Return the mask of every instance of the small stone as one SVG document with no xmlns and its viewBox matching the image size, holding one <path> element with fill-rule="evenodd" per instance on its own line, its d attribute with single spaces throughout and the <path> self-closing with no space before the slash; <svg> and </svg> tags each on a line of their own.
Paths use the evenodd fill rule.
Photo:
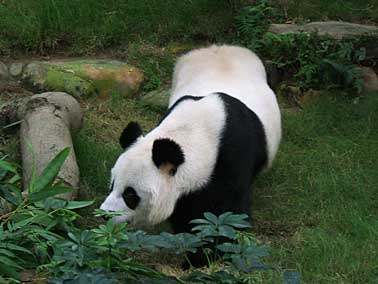
<svg viewBox="0 0 378 284">
<path fill-rule="evenodd" d="M 361 69 L 362 73 L 362 77 L 364 84 L 364 91 L 367 92 L 373 92 L 378 91 L 378 79 L 377 75 L 373 69 L 369 67 L 362 67 Z"/>
<path fill-rule="evenodd" d="M 16 77 L 16 78 L 21 76 L 22 75 L 23 67 L 24 69 L 24 64 L 22 63 L 12 63 L 9 68 L 9 72 L 12 77 Z"/>
<path fill-rule="evenodd" d="M 9 76 L 8 68 L 7 67 L 4 63 L 0 61 L 0 81 L 3 81 L 8 80 Z"/>
</svg>

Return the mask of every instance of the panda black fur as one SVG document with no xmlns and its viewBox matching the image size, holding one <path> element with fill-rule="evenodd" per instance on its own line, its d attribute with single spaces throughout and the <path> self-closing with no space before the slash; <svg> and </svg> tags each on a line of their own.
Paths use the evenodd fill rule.
<svg viewBox="0 0 378 284">
<path fill-rule="evenodd" d="M 111 182 L 114 188 L 100 207 L 108 211 L 124 211 L 124 215 L 115 217 L 116 222 L 128 221 L 136 226 L 146 226 L 155 224 L 168 219 L 176 233 L 190 231 L 189 221 L 196 218 L 202 218 L 204 212 L 211 212 L 217 215 L 227 211 L 250 214 L 251 186 L 253 179 L 262 169 L 270 166 L 276 154 L 281 136 L 281 126 L 280 113 L 275 95 L 267 84 L 264 66 L 255 54 L 244 48 L 232 46 L 213 46 L 189 52 L 178 60 L 174 71 L 171 97 L 167 113 L 156 127 L 143 137 L 139 124 L 130 123 L 121 135 L 120 142 L 125 151 L 121 154 L 113 168 Z"/>
<path fill-rule="evenodd" d="M 218 215 L 228 211 L 236 213 L 244 213 L 249 215 L 250 211 L 251 197 L 251 184 L 254 178 L 261 170 L 267 161 L 265 136 L 262 124 L 256 114 L 250 110 L 242 103 L 238 100 L 224 93 L 215 93 L 212 94 L 220 97 L 225 106 L 226 114 L 226 121 L 220 139 L 218 154 L 214 170 L 208 183 L 201 188 L 193 192 L 182 196 L 177 202 L 173 213 L 169 219 L 175 233 L 186 232 L 190 232 L 191 227 L 189 222 L 194 219 L 203 218 L 203 213 L 207 212 L 211 212 Z M 181 99 L 201 99 L 201 97 L 184 97 Z"/>
</svg>

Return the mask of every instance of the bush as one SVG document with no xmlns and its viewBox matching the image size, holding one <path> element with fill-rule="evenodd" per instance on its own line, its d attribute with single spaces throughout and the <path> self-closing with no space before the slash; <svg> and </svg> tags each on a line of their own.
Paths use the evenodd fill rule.
<svg viewBox="0 0 378 284">
<path fill-rule="evenodd" d="M 361 62 L 365 60 L 366 52 L 364 48 L 360 47 L 359 41 L 364 39 L 357 40 L 353 39 L 338 41 L 326 36 L 319 36 L 315 34 L 301 33 L 275 34 L 266 31 L 272 21 L 281 18 L 280 14 L 274 7 L 270 6 L 268 1 L 260 0 L 255 4 L 242 9 L 236 19 L 239 38 L 239 42 L 253 50 L 263 58 L 272 62 L 284 76 L 286 79 L 290 79 L 302 89 L 338 89 L 347 90 L 351 92 L 361 92 L 363 86 L 361 70 L 358 67 Z"/>
</svg>

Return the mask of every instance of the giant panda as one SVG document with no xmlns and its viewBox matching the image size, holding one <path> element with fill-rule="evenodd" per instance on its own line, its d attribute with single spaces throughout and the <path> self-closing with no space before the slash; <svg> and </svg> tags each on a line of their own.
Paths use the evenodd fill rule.
<svg viewBox="0 0 378 284">
<path fill-rule="evenodd" d="M 154 225 L 168 219 L 175 233 L 190 232 L 192 219 L 203 218 L 203 213 L 210 212 L 219 215 L 227 211 L 250 214 L 252 182 L 257 174 L 263 170 L 270 167 L 277 152 L 281 137 L 281 119 L 279 107 L 274 93 L 268 85 L 264 66 L 259 58 L 252 52 L 245 48 L 227 45 L 215 46 L 194 50 L 184 55 L 177 61 L 174 72 L 168 111 L 154 129 L 144 136 L 138 123 L 132 122 L 127 125 L 120 138 L 120 143 L 124 150 L 116 162 L 111 172 L 111 191 L 100 208 L 107 211 L 123 211 L 123 215 L 114 217 L 115 222 L 128 222 L 138 227 Z"/>
</svg>

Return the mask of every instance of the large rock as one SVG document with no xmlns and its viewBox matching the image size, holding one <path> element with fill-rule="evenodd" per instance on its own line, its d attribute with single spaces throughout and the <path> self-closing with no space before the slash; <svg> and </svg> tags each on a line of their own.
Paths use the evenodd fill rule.
<svg viewBox="0 0 378 284">
<path fill-rule="evenodd" d="M 278 34 L 297 33 L 301 32 L 312 33 L 316 33 L 320 35 L 327 35 L 337 40 L 352 38 L 359 38 L 364 37 L 360 45 L 366 49 L 366 58 L 371 59 L 378 58 L 378 27 L 374 26 L 364 25 L 345 22 L 331 21 L 324 22 L 314 22 L 303 25 L 287 24 L 271 24 L 268 31 L 274 33 Z"/>
<path fill-rule="evenodd" d="M 120 61 L 94 60 L 76 60 L 74 61 L 33 62 L 27 65 L 21 79 L 25 85 L 37 91 L 64 91 L 76 97 L 87 95 L 98 94 L 106 96 L 113 92 L 117 92 L 127 96 L 137 91 L 143 80 L 143 75 L 140 70 L 125 63 Z"/>
<path fill-rule="evenodd" d="M 354 37 L 358 37 L 363 35 L 368 36 L 378 37 L 378 27 L 374 26 L 364 25 L 345 22 L 331 21 L 324 22 L 314 22 L 303 25 L 287 24 L 271 24 L 268 31 L 275 33 L 285 33 L 306 32 L 310 33 L 315 32 L 321 35 L 328 35 L 336 39 L 341 39 Z"/>
</svg>

